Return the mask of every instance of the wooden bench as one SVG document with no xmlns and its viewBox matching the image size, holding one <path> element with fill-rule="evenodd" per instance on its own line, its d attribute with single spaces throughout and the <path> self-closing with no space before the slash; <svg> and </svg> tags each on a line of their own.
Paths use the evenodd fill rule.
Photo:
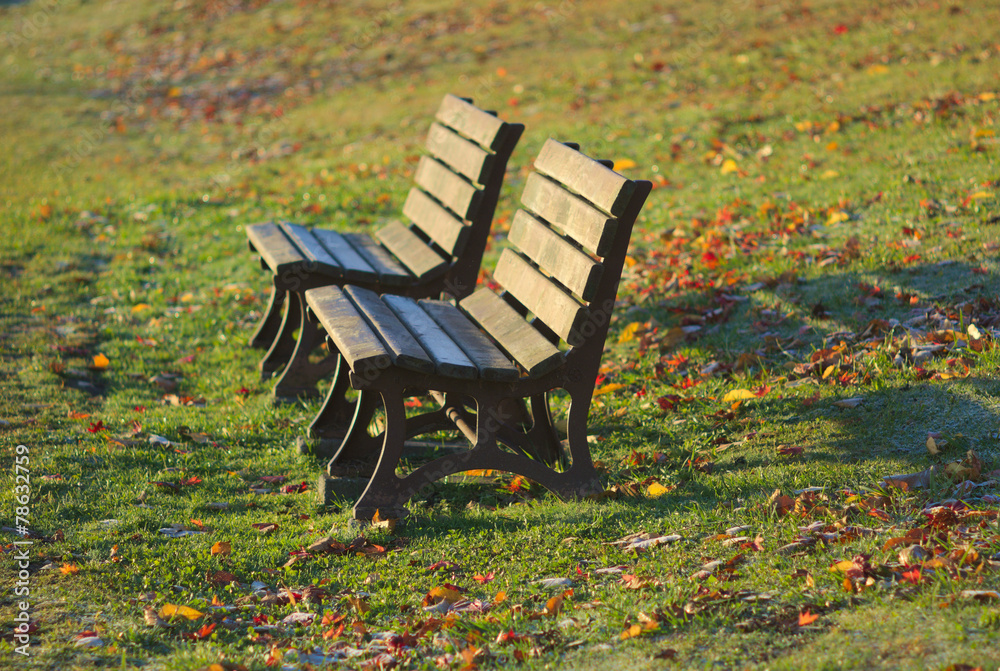
<svg viewBox="0 0 1000 671">
<path fill-rule="evenodd" d="M 419 489 L 444 476 L 470 470 L 497 470 L 521 474 L 564 496 L 586 496 L 602 489 L 587 446 L 587 417 L 634 220 L 652 188 L 649 182 L 628 180 L 610 169 L 610 162 L 595 161 L 578 152 L 578 147 L 548 140 L 534 163 L 508 236 L 511 246 L 503 251 L 493 275 L 503 292 L 484 287 L 458 302 L 387 295 L 356 286 L 315 288 L 306 292 L 307 307 L 326 332 L 331 351 L 338 351 L 352 387 L 360 391 L 351 428 L 327 468 L 332 472 L 345 463 L 379 458 L 368 486 L 354 507 L 355 518 L 368 519 L 378 510 L 383 517 L 403 514 L 403 506 Z M 434 459 L 401 478 L 396 473 L 406 439 L 447 426 L 458 427 L 472 443 L 471 449 Z M 562 388 L 570 398 L 566 440 L 561 442 L 553 426 L 547 395 Z M 430 393 L 437 401 L 437 409 L 407 417 L 403 398 Z M 378 437 L 368 434 L 375 409 L 384 408 L 384 428 Z M 525 428 L 512 411 L 527 399 L 532 422 Z M 327 404 L 343 403 L 342 394 L 331 391 Z M 325 406 L 316 421 L 336 410 Z"/>
<path fill-rule="evenodd" d="M 249 248 L 259 255 L 262 267 L 272 273 L 274 286 L 268 306 L 250 341 L 252 347 L 268 349 L 259 365 L 264 380 L 285 367 L 274 388 L 277 398 L 316 394 L 315 383 L 332 372 L 336 357 L 310 363 L 310 355 L 322 341 L 315 327 L 304 318 L 304 291 L 315 287 L 350 283 L 384 293 L 393 293 L 417 298 L 441 296 L 443 292 L 460 299 L 473 291 L 509 158 L 524 129 L 524 125 L 508 123 L 474 106 L 471 100 L 445 95 L 430 129 L 426 145 L 428 153 L 419 159 L 412 187 L 402 208 L 403 220 L 390 221 L 373 234 L 345 233 L 287 223 L 264 223 L 247 228 Z"/>
</svg>

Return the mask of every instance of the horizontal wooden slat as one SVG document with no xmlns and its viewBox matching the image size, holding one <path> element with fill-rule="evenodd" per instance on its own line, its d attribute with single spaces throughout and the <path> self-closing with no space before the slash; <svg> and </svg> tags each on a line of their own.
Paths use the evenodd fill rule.
<svg viewBox="0 0 1000 671">
<path fill-rule="evenodd" d="M 564 356 L 557 348 L 528 323 L 507 303 L 489 289 L 481 289 L 460 302 L 460 307 L 470 316 L 532 377 L 538 377 L 555 369 L 562 363 Z"/>
<path fill-rule="evenodd" d="M 511 381 L 517 379 L 519 375 L 518 370 L 511 362 L 476 325 L 451 303 L 439 300 L 423 299 L 418 302 L 422 307 L 463 351 L 478 369 L 481 379 L 497 381 Z"/>
<path fill-rule="evenodd" d="M 437 120 L 476 142 L 480 146 L 494 150 L 498 149 L 504 138 L 503 130 L 506 124 L 495 116 L 456 96 L 448 94 L 444 98 L 436 114 Z"/>
<path fill-rule="evenodd" d="M 455 378 L 474 379 L 478 376 L 478 369 L 458 346 L 450 338 L 447 334 L 419 305 L 413 298 L 385 294 L 382 299 L 405 325 L 433 360 L 437 374 Z"/>
<path fill-rule="evenodd" d="M 433 373 L 435 368 L 432 360 L 412 335 L 374 291 L 355 286 L 346 286 L 344 292 L 364 316 L 391 353 L 394 364 L 400 367 L 424 373 Z"/>
<path fill-rule="evenodd" d="M 474 185 L 452 171 L 445 165 L 428 156 L 422 156 L 413 181 L 462 219 L 473 219 L 478 206 L 482 199 L 481 193 Z"/>
<path fill-rule="evenodd" d="M 559 287 L 549 278 L 537 270 L 519 254 L 508 248 L 503 251 L 494 272 L 494 279 L 508 291 L 532 313 L 570 345 L 579 345 L 581 340 L 580 328 L 589 316 L 589 310 L 571 295 Z"/>
<path fill-rule="evenodd" d="M 313 229 L 313 234 L 330 254 L 340 264 L 345 280 L 353 282 L 377 282 L 378 274 L 371 266 L 340 233 L 325 229 Z"/>
<path fill-rule="evenodd" d="M 518 210 L 514 216 L 508 236 L 509 241 L 520 251 L 546 272 L 583 299 L 591 300 L 601 275 L 602 265 L 576 247 L 544 223 L 523 210 Z"/>
<path fill-rule="evenodd" d="M 376 237 L 384 246 L 390 252 L 409 269 L 410 273 L 420 281 L 425 281 L 440 275 L 446 271 L 448 266 L 448 260 L 444 258 L 407 227 L 398 221 L 394 221 L 380 229 L 376 233 Z"/>
<path fill-rule="evenodd" d="M 319 272 L 336 277 L 343 277 L 343 270 L 340 264 L 330 254 L 310 230 L 303 226 L 289 223 L 283 223 L 279 225 L 287 236 L 299 249 L 312 268 L 308 269 L 313 272 Z"/>
<path fill-rule="evenodd" d="M 463 251 L 470 232 L 470 227 L 430 196 L 418 188 L 414 187 L 410 191 L 403 207 L 403 214 L 446 252 L 454 256 L 460 255 Z"/>
<path fill-rule="evenodd" d="M 298 263 L 304 260 L 300 251 L 287 237 L 284 232 L 276 223 L 264 223 L 247 227 L 248 240 L 272 272 L 277 273 L 293 264 Z"/>
<path fill-rule="evenodd" d="M 617 219 L 611 218 L 579 197 L 562 188 L 559 184 L 537 173 L 532 173 L 528 176 L 520 202 L 528 209 L 542 218 L 555 225 L 590 252 L 602 257 L 607 254 L 617 228 Z"/>
<path fill-rule="evenodd" d="M 354 248 L 377 273 L 379 282 L 386 286 L 401 286 L 411 284 L 413 279 L 406 269 L 384 248 L 375 240 L 368 235 L 355 233 L 343 234 L 344 239 Z"/>
<path fill-rule="evenodd" d="M 339 288 L 332 285 L 308 290 L 306 294 L 307 304 L 322 326 L 338 351 L 356 374 L 368 378 L 374 378 L 391 365 L 391 354 L 380 339 L 375 335 L 366 320 Z"/>
<path fill-rule="evenodd" d="M 617 217 L 622 214 L 635 188 L 634 183 L 596 161 L 565 145 L 549 138 L 534 162 L 534 169 L 551 177 L 574 192 L 581 195 L 602 210 Z"/>
<path fill-rule="evenodd" d="M 463 175 L 473 182 L 482 185 L 488 180 L 495 161 L 495 156 L 482 148 L 476 143 L 466 139 L 453 131 L 437 123 L 433 123 L 429 131 L 427 141 L 427 149 L 436 157 L 447 164 L 454 170 Z"/>
</svg>

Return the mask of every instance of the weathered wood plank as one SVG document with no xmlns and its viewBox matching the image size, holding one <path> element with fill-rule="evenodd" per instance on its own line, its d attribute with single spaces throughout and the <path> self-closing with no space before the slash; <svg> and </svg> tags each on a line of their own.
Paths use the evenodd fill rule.
<svg viewBox="0 0 1000 671">
<path fill-rule="evenodd" d="M 455 132 L 438 123 L 432 123 L 429 131 L 426 145 L 430 153 L 473 182 L 482 185 L 487 181 L 495 163 L 495 155 L 482 148 L 476 143 L 466 139 Z"/>
<path fill-rule="evenodd" d="M 368 235 L 356 233 L 343 234 L 343 237 L 364 259 L 374 270 L 378 276 L 378 281 L 385 286 L 403 286 L 413 283 L 413 277 L 391 254 L 374 239 Z"/>
<path fill-rule="evenodd" d="M 590 315 L 589 310 L 570 294 L 556 285 L 552 280 L 537 270 L 514 250 L 508 248 L 503 251 L 494 272 L 494 279 L 499 283 L 532 313 L 564 340 L 572 345 L 578 345 L 581 339 L 580 328 Z"/>
<path fill-rule="evenodd" d="M 622 214 L 626 205 L 635 189 L 634 183 L 596 161 L 557 141 L 549 138 L 533 164 L 536 170 L 551 177 L 565 186 L 570 190 L 582 196 L 602 210 L 616 217 Z"/>
<path fill-rule="evenodd" d="M 345 279 L 352 282 L 374 282 L 378 280 L 378 274 L 372 267 L 342 235 L 335 231 L 324 229 L 314 229 L 313 234 L 330 254 L 340 264 Z"/>
<path fill-rule="evenodd" d="M 410 273 L 420 281 L 425 281 L 443 274 L 447 270 L 448 260 L 444 258 L 433 249 L 422 239 L 405 225 L 398 221 L 394 221 L 378 230 L 375 237 L 400 261 L 409 269 Z"/>
<path fill-rule="evenodd" d="M 368 321 L 374 331 L 390 351 L 394 364 L 400 367 L 424 373 L 433 373 L 435 369 L 433 361 L 403 324 L 373 290 L 350 285 L 342 289 Z"/>
<path fill-rule="evenodd" d="M 449 94 L 444 98 L 436 114 L 436 119 L 442 123 L 474 141 L 482 147 L 497 150 L 503 142 L 504 136 L 503 131 L 506 124 L 495 115 L 477 108 L 470 102 Z"/>
<path fill-rule="evenodd" d="M 520 376 L 518 370 L 503 352 L 498 349 L 485 333 L 481 330 L 453 304 L 440 300 L 424 299 L 419 301 L 420 305 L 462 350 L 477 368 L 481 379 L 495 381 L 514 381 Z"/>
<path fill-rule="evenodd" d="M 247 227 L 248 238 L 250 243 L 270 269 L 276 274 L 294 264 L 304 261 L 301 251 L 289 240 L 280 226 L 274 223 L 264 223 Z"/>
<path fill-rule="evenodd" d="M 419 188 L 414 187 L 410 191 L 403 207 L 403 214 L 446 252 L 454 256 L 458 256 L 463 252 L 467 240 L 470 234 L 470 227 L 434 199 Z"/>
<path fill-rule="evenodd" d="M 418 341 L 434 362 L 437 374 L 455 378 L 474 379 L 478 377 L 478 369 L 469 359 L 457 344 L 453 342 L 446 332 L 411 298 L 385 294 L 382 299 Z"/>
<path fill-rule="evenodd" d="M 532 377 L 537 377 L 556 369 L 563 361 L 564 355 L 527 322 L 507 303 L 489 289 L 481 289 L 460 302 L 460 307 L 476 322 Z"/>
<path fill-rule="evenodd" d="M 391 365 L 392 357 L 380 338 L 374 333 L 365 318 L 339 288 L 332 285 L 308 290 L 305 295 L 308 305 L 324 329 L 338 351 L 356 374 L 369 378 L 377 377 L 380 373 Z"/>
<path fill-rule="evenodd" d="M 523 210 L 518 210 L 514 215 L 507 239 L 536 264 L 584 300 L 589 301 L 597 287 L 603 266 L 550 228 L 545 223 Z"/>
<path fill-rule="evenodd" d="M 555 182 L 537 173 L 531 173 L 527 178 L 521 201 L 524 206 L 542 218 L 558 227 L 588 251 L 602 257 L 606 255 L 617 230 L 617 219 L 609 217 L 583 199 L 571 193 Z"/>
<path fill-rule="evenodd" d="M 309 272 L 322 272 L 333 277 L 343 277 L 343 269 L 337 261 L 325 248 L 309 229 L 300 225 L 289 223 L 281 223 L 280 226 L 285 234 L 301 252 L 303 256 L 310 265 Z"/>
<path fill-rule="evenodd" d="M 482 200 L 482 192 L 471 183 L 450 170 L 447 166 L 428 156 L 422 156 L 418 165 L 414 179 L 415 183 L 421 187 L 462 219 L 474 219 L 476 211 Z"/>
</svg>

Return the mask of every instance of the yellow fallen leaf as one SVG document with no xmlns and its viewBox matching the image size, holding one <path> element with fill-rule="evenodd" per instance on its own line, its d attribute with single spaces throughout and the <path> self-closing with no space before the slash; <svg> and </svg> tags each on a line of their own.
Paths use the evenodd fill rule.
<svg viewBox="0 0 1000 671">
<path fill-rule="evenodd" d="M 830 225 L 849 220 L 849 215 L 842 210 L 839 210 L 830 214 L 826 223 Z"/>
<path fill-rule="evenodd" d="M 446 587 L 435 587 L 429 591 L 428 596 L 432 598 L 447 601 L 450 603 L 455 603 L 463 598 L 459 591 Z"/>
<path fill-rule="evenodd" d="M 884 74 L 889 72 L 888 66 L 881 64 L 876 64 L 867 68 L 866 72 L 871 75 Z"/>
<path fill-rule="evenodd" d="M 618 342 L 621 343 L 628 342 L 634 339 L 638 330 L 642 327 L 642 323 L 637 321 L 629 324 L 624 328 L 619 337 Z"/>
<path fill-rule="evenodd" d="M 614 161 L 613 168 L 615 171 L 619 171 L 627 169 L 636 167 L 637 163 L 631 159 L 619 159 Z"/>
<path fill-rule="evenodd" d="M 832 170 L 825 170 L 821 175 L 821 179 L 832 179 L 840 176 L 838 171 Z"/>
<path fill-rule="evenodd" d="M 164 619 L 168 620 L 176 616 L 185 618 L 189 620 L 193 620 L 201 618 L 205 615 L 197 610 L 187 606 L 171 604 L 167 603 L 160 609 L 159 616 Z"/>
<path fill-rule="evenodd" d="M 728 403 L 741 400 L 747 400 L 755 398 L 757 397 L 752 391 L 745 389 L 735 389 L 725 394 L 722 400 Z"/>
<path fill-rule="evenodd" d="M 621 383 L 610 383 L 599 388 L 594 391 L 593 396 L 597 396 L 613 392 L 626 387 L 626 385 Z"/>
<path fill-rule="evenodd" d="M 360 614 L 366 614 L 371 608 L 370 604 L 364 599 L 353 596 L 348 596 L 347 600 L 352 607 Z"/>
<path fill-rule="evenodd" d="M 728 174 L 738 172 L 739 168 L 735 160 L 731 159 L 726 159 L 722 164 L 720 170 L 722 174 Z"/>
<path fill-rule="evenodd" d="M 182 88 L 174 86 L 169 88 L 167 93 L 168 97 L 172 98 L 179 97 L 182 93 Z"/>
<path fill-rule="evenodd" d="M 151 308 L 151 305 L 144 303 L 140 303 L 135 305 L 131 309 L 131 313 L 137 313 Z"/>
<path fill-rule="evenodd" d="M 992 193 L 985 191 L 980 191 L 972 194 L 968 197 L 970 200 L 974 200 L 988 198 L 994 197 Z"/>
<path fill-rule="evenodd" d="M 507 597 L 506 591 L 499 591 L 495 596 L 493 602 L 494 605 L 497 605 L 505 601 Z"/>
<path fill-rule="evenodd" d="M 670 489 L 657 482 L 652 482 L 648 487 L 646 493 L 651 498 L 656 498 L 668 493 Z"/>
<path fill-rule="evenodd" d="M 228 556 L 231 552 L 232 548 L 230 542 L 223 541 L 219 541 L 212 545 L 211 551 L 211 555 L 217 555 Z"/>
<path fill-rule="evenodd" d="M 832 572 L 836 572 L 845 573 L 853 567 L 854 567 L 854 562 L 851 560 L 843 560 L 831 566 L 829 570 Z"/>
<path fill-rule="evenodd" d="M 102 370 L 107 368 L 110 364 L 110 360 L 106 356 L 102 354 L 98 354 L 93 357 L 93 361 L 92 366 L 93 368 Z"/>
</svg>

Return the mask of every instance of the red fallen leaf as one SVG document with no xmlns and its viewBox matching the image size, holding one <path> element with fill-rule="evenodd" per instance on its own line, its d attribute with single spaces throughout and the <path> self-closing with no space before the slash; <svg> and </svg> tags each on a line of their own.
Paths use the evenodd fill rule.
<svg viewBox="0 0 1000 671">
<path fill-rule="evenodd" d="M 657 401 L 661 409 L 665 411 L 671 411 L 675 409 L 678 403 L 682 400 L 678 395 L 670 395 L 659 397 Z"/>
<path fill-rule="evenodd" d="M 477 574 L 473 576 L 473 580 L 482 584 L 487 584 L 493 580 L 495 576 L 495 572 L 491 571 L 485 575 L 481 574 Z"/>
<path fill-rule="evenodd" d="M 782 445 L 777 448 L 777 453 L 782 456 L 794 456 L 802 454 L 803 450 L 803 446 L 788 446 Z"/>
<path fill-rule="evenodd" d="M 99 421 L 90 424 L 90 425 L 86 430 L 91 433 L 96 433 L 103 432 L 108 430 L 101 419 Z"/>
<path fill-rule="evenodd" d="M 298 494 L 307 491 L 309 487 L 307 481 L 302 481 L 299 485 L 291 484 L 285 486 L 281 488 L 281 493 L 292 494 Z"/>
<path fill-rule="evenodd" d="M 496 639 L 496 644 L 507 645 L 528 641 L 532 638 L 527 635 L 518 634 L 512 629 L 509 630 L 500 632 Z"/>
<path fill-rule="evenodd" d="M 196 476 L 189 477 L 191 478 L 182 479 L 179 483 L 180 486 L 192 486 L 203 482 L 201 478 Z"/>
<path fill-rule="evenodd" d="M 914 584 L 919 584 L 924 579 L 921 573 L 921 569 L 918 565 L 913 567 L 908 567 L 908 570 L 904 570 L 902 574 L 902 580 Z"/>
<path fill-rule="evenodd" d="M 833 27 L 834 34 L 838 35 L 842 35 L 847 33 L 850 29 L 844 24 L 838 24 Z"/>
<path fill-rule="evenodd" d="M 146 410 L 146 406 L 142 405 L 138 405 L 133 408 L 134 413 L 135 412 L 140 413 L 144 413 Z"/>
<path fill-rule="evenodd" d="M 182 364 L 187 363 L 191 363 L 195 360 L 196 356 L 196 354 L 192 354 L 192 355 L 187 356 L 177 360 L 177 363 Z"/>
<path fill-rule="evenodd" d="M 430 564 L 425 570 L 428 572 L 432 572 L 445 569 L 454 571 L 460 569 L 460 565 L 454 562 L 446 560 L 443 560 Z"/>
<path fill-rule="evenodd" d="M 244 386 L 239 389 L 238 389 L 236 393 L 241 396 L 248 396 L 251 394 L 251 390 L 250 390 Z"/>
<path fill-rule="evenodd" d="M 799 614 L 798 621 L 798 627 L 806 626 L 816 621 L 820 617 L 816 614 L 813 614 L 807 609 Z"/>
<path fill-rule="evenodd" d="M 753 394 L 758 397 L 762 397 L 770 392 L 772 388 L 770 385 L 765 384 L 753 390 Z"/>
</svg>

